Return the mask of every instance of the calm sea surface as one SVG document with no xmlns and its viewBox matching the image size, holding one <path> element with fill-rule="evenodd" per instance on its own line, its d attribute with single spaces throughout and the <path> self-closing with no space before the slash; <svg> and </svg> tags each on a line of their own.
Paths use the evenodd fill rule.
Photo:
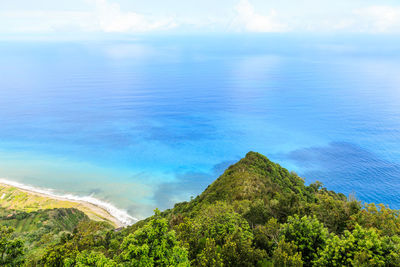
<svg viewBox="0 0 400 267">
<path fill-rule="evenodd" d="M 73 42 L 0 42 L 0 177 L 26 184 L 83 196 L 88 195 L 110 202 L 139 218 L 150 215 L 155 207 L 164 209 L 198 194 L 230 165 L 252 150 L 262 153 L 274 161 L 306 178 L 306 184 L 318 180 L 330 189 L 355 196 L 364 201 L 383 202 L 400 209 L 400 49 L 400 41 L 390 37 L 335 37 L 232 36 L 228 37 L 186 37 L 140 38 L 131 41 Z"/>
</svg>

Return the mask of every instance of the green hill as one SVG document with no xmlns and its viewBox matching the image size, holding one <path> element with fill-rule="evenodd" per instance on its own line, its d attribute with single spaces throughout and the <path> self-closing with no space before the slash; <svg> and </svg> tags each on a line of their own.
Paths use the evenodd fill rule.
<svg viewBox="0 0 400 267">
<path fill-rule="evenodd" d="M 13 237 L 21 240 L 25 243 L 26 257 L 33 259 L 44 250 L 44 248 L 53 243 L 57 243 L 63 233 L 72 232 L 77 227 L 80 222 L 89 221 L 89 217 L 77 209 L 69 208 L 52 209 L 38 210 L 29 212 L 0 208 L 0 225 L 13 228 L 15 231 Z"/>
<path fill-rule="evenodd" d="M 296 214 L 306 214 L 307 210 L 314 209 L 317 202 L 321 204 L 326 198 L 337 204 L 349 206 L 345 208 L 358 210 L 360 205 L 357 201 L 348 201 L 345 195 L 324 189 L 318 181 L 306 187 L 304 179 L 299 177 L 296 173 L 292 172 L 271 161 L 267 157 L 255 152 L 249 152 L 245 157 L 235 164 L 230 166 L 225 172 L 210 185 L 206 189 L 203 193 L 190 202 L 177 203 L 174 208 L 165 212 L 166 215 L 175 214 L 186 214 L 190 216 L 195 216 L 206 207 L 217 202 L 224 202 L 234 206 L 237 212 L 243 215 L 247 214 L 253 217 L 257 214 L 265 218 L 255 218 L 254 222 L 249 218 L 249 222 L 256 224 L 265 223 L 269 218 L 273 217 L 283 222 L 289 215 Z"/>
<path fill-rule="evenodd" d="M 214 203 L 218 201 L 222 201 L 230 203 L 239 202 L 249 203 L 259 201 L 267 202 L 273 199 L 278 199 L 295 197 L 297 199 L 309 202 L 313 200 L 315 191 L 317 185 L 309 186 L 304 186 L 304 180 L 295 174 L 283 168 L 278 164 L 272 162 L 264 156 L 255 152 L 249 152 L 246 156 L 237 163 L 231 166 L 202 193 L 195 200 L 190 203 L 183 203 L 177 204 L 172 212 L 178 211 L 180 212 L 201 210 L 203 206 Z M 344 194 L 339 197 L 345 199 Z"/>
<path fill-rule="evenodd" d="M 301 198 L 308 194 L 307 189 L 304 185 L 304 180 L 299 177 L 294 173 L 290 173 L 279 165 L 272 162 L 264 156 L 258 153 L 250 152 L 245 157 L 237 163 L 231 166 L 214 182 L 200 195 L 199 202 L 206 202 L 211 203 L 219 200 L 226 201 L 262 199 L 266 197 L 271 197 L 276 194 L 285 192 L 292 193 L 297 193 Z"/>
<path fill-rule="evenodd" d="M 18 211 L 14 210 L 8 210 L 1 208 L 0 211 L 0 223 L 5 226 L 13 227 L 18 233 L 22 233 L 36 231 L 45 228 L 51 229 L 53 231 L 72 231 L 77 225 L 81 221 L 85 220 L 89 220 L 88 216 L 82 212 L 76 209 L 57 209 L 39 210 L 31 212 Z"/>
<path fill-rule="evenodd" d="M 97 221 L 104 221 L 116 226 L 120 224 L 106 211 L 92 204 L 84 202 L 67 200 L 25 190 L 8 185 L 0 183 L 0 207 L 3 208 L 13 210 L 28 212 L 51 209 L 76 209 L 81 211 L 87 215 L 91 219 Z"/>
<path fill-rule="evenodd" d="M 357 200 L 326 189 L 318 182 L 306 186 L 303 179 L 258 153 L 249 152 L 246 157 L 230 167 L 201 194 L 189 202 L 178 203 L 172 208 L 161 213 L 157 209 L 155 215 L 119 231 L 112 230 L 103 223 L 91 221 L 86 218 L 74 219 L 77 215 L 76 211 L 63 211 L 61 216 L 72 223 L 60 224 L 54 223 L 51 229 L 64 229 L 64 234 L 54 233 L 55 241 L 35 243 L 34 256 L 25 259 L 25 265 L 70 266 L 265 266 L 400 266 L 400 224 L 399 211 L 390 209 L 384 205 L 364 204 Z M 21 229 L 42 229 L 41 216 L 32 214 L 12 224 L 21 234 Z M 25 227 L 24 220 L 29 220 L 29 227 Z M 71 227 L 79 221 L 73 232 Z"/>
</svg>

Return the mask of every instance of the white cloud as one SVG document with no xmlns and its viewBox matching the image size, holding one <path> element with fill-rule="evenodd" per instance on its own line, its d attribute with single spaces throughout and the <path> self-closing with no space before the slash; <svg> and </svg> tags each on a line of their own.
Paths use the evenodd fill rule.
<svg viewBox="0 0 400 267">
<path fill-rule="evenodd" d="M 31 10 L 27 11 L 24 10 L 20 11 L 0 11 L 0 32 L 22 33 L 49 32 L 54 32 L 60 30 L 80 30 L 87 31 L 94 30 L 96 26 L 93 23 L 93 17 L 91 17 L 89 13 L 85 12 L 67 11 L 49 11 Z"/>
<path fill-rule="evenodd" d="M 366 33 L 400 33 L 400 6 L 369 6 L 352 10 L 344 11 L 341 13 L 326 13 L 325 17 L 322 12 L 309 12 L 287 13 L 285 9 L 278 12 L 274 9 L 270 9 L 268 14 L 262 14 L 247 0 L 242 0 L 235 6 L 236 18 L 232 25 L 236 30 L 254 32 L 342 32 L 353 33 L 357 32 Z"/>
<path fill-rule="evenodd" d="M 258 14 L 255 10 L 254 6 L 247 0 L 242 0 L 236 5 L 235 9 L 237 16 L 234 26 L 239 30 L 243 31 L 256 32 L 283 32 L 288 31 L 288 26 L 278 21 L 277 16 L 277 12 L 272 9 L 268 15 L 264 15 Z"/>
<path fill-rule="evenodd" d="M 96 16 L 101 30 L 108 32 L 143 32 L 155 30 L 164 30 L 173 28 L 177 26 L 177 23 L 171 18 L 165 18 L 157 19 L 137 13 L 133 12 L 125 12 L 121 11 L 120 5 L 116 3 L 111 3 L 106 0 L 94 0 Z"/>
<path fill-rule="evenodd" d="M 333 33 L 331 32 L 344 33 L 366 33 L 370 34 L 383 33 L 400 33 L 400 6 L 365 6 L 367 7 L 346 10 L 341 13 L 328 13 L 322 14 L 322 12 L 313 13 L 313 15 L 304 13 L 292 14 L 292 18 L 286 17 L 285 23 L 287 24 L 289 29 L 294 32 Z"/>
<path fill-rule="evenodd" d="M 0 11 L 0 32 L 7 33 L 45 33 L 70 31 L 87 32 L 117 32 L 121 33 L 136 32 L 145 32 L 159 30 L 167 30 L 176 27 L 177 25 L 173 18 L 156 18 L 138 13 L 134 12 L 123 12 L 119 4 L 111 2 L 107 0 L 86 0 L 91 6 L 91 10 L 79 11 L 31 10 Z"/>
<path fill-rule="evenodd" d="M 356 32 L 369 33 L 400 33 L 400 6 L 381 5 L 358 8 L 354 5 L 349 6 L 345 9 L 338 9 L 332 10 L 321 4 L 313 9 L 311 3 L 315 4 L 314 0 L 302 4 L 293 0 L 293 6 L 289 9 L 287 5 L 271 2 L 259 2 L 254 6 L 252 0 L 232 0 L 233 6 L 222 4 L 223 8 L 215 12 L 197 14 L 192 16 L 180 6 L 173 6 L 177 12 L 175 16 L 161 15 L 156 16 L 155 14 L 165 14 L 165 6 L 154 9 L 147 8 L 151 14 L 146 14 L 132 10 L 126 10 L 126 6 L 119 4 L 117 0 L 78 0 L 85 5 L 64 10 L 60 6 L 60 10 L 49 9 L 37 10 L 28 9 L 24 10 L 14 10 L 0 9 L 0 34 L 31 33 L 70 33 L 80 35 L 86 35 L 86 33 L 127 33 L 176 30 L 182 32 L 220 32 L 225 31 L 248 32 L 314 32 L 318 33 L 337 32 L 352 33 Z M 150 5 L 154 3 L 148 0 Z"/>
<path fill-rule="evenodd" d="M 355 27 L 358 27 L 361 32 L 379 33 L 400 32 L 400 7 L 388 6 L 369 6 L 369 7 L 358 9 L 353 12 L 357 19 Z"/>
</svg>

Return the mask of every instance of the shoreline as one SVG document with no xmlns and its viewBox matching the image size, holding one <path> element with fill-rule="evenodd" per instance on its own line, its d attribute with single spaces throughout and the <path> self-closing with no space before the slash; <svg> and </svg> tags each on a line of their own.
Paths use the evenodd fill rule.
<svg viewBox="0 0 400 267">
<path fill-rule="evenodd" d="M 90 219 L 100 221 L 107 221 L 117 228 L 128 226 L 138 221 L 139 220 L 129 215 L 126 211 L 118 209 L 111 204 L 100 200 L 90 196 L 81 197 L 70 194 L 61 195 L 56 193 L 51 189 L 47 189 L 39 188 L 0 178 L 0 186 L 4 187 L 15 188 L 15 189 L 30 195 L 53 200 L 80 210 L 86 214 Z M 4 192 L 2 198 L 4 197 Z"/>
</svg>

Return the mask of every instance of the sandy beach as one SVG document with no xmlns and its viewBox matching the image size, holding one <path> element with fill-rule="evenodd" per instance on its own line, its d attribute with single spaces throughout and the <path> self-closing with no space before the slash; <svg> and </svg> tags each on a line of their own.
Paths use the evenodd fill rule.
<svg viewBox="0 0 400 267">
<path fill-rule="evenodd" d="M 32 211 L 36 209 L 65 208 L 75 208 L 85 213 L 90 219 L 98 221 L 107 221 L 117 228 L 128 225 L 127 224 L 111 214 L 107 209 L 89 202 L 81 200 L 71 200 L 70 198 L 48 194 L 44 192 L 38 192 L 34 190 L 31 190 L 25 187 L 24 188 L 0 182 L 0 206 L 7 208 L 23 210 L 28 211 Z M 9 201 L 6 200 L 15 196 L 25 194 L 23 197 L 23 202 Z"/>
</svg>

